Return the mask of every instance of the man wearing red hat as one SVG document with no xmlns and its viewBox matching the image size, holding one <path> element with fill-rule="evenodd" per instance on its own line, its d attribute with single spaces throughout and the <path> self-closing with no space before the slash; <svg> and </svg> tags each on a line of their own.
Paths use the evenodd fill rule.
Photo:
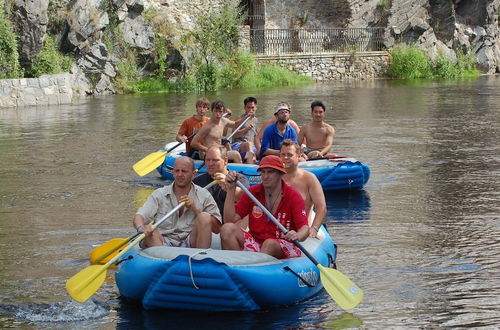
<svg viewBox="0 0 500 330">
<path fill-rule="evenodd" d="M 258 169 L 261 173 L 262 183 L 249 188 L 250 192 L 265 206 L 289 232 L 285 235 L 246 194 L 235 204 L 235 193 L 237 173 L 231 171 L 226 175 L 227 194 L 224 206 L 224 215 L 226 223 L 222 227 L 220 232 L 222 248 L 229 250 L 245 250 L 266 253 L 277 258 L 288 258 L 300 256 L 302 252 L 291 242 L 295 240 L 304 241 L 308 236 L 309 230 L 305 208 L 305 202 L 299 192 L 284 182 L 282 178 L 286 172 L 282 161 L 278 156 L 271 155 L 263 158 Z M 249 215 L 249 232 L 244 231 L 234 223 Z"/>
</svg>

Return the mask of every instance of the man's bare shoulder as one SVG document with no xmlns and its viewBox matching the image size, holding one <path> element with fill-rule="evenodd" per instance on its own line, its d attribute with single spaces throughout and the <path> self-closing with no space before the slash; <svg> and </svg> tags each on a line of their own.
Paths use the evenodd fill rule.
<svg viewBox="0 0 500 330">
<path fill-rule="evenodd" d="M 299 169 L 299 173 L 301 173 L 301 178 L 308 186 L 317 185 L 321 185 L 315 174 L 312 173 L 303 169 Z"/>
</svg>

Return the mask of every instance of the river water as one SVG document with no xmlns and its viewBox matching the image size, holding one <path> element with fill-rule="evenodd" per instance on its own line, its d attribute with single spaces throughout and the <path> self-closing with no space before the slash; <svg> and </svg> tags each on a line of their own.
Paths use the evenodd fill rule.
<svg viewBox="0 0 500 330">
<path fill-rule="evenodd" d="M 242 98 L 252 95 L 259 100 L 259 118 L 271 117 L 276 102 L 286 100 L 292 104 L 292 118 L 301 124 L 309 120 L 309 103 L 317 98 L 327 103 L 327 121 L 336 128 L 334 151 L 338 154 L 354 157 L 370 166 L 372 175 L 363 191 L 327 194 L 328 208 L 327 225 L 339 249 L 337 266 L 365 291 L 363 303 L 349 313 L 341 311 L 326 293 L 290 307 L 247 313 L 201 313 L 170 311 L 147 311 L 119 300 L 112 271 L 108 271 L 107 280 L 91 301 L 84 304 L 73 303 L 65 291 L 65 281 L 88 265 L 88 253 L 96 246 L 114 237 L 126 237 L 132 234 L 131 219 L 136 209 L 153 189 L 164 184 L 154 173 L 140 179 L 131 169 L 131 165 L 173 138 L 182 119 L 192 114 L 197 95 L 116 96 L 83 100 L 71 105 L 0 110 L 0 245 L 2 249 L 0 275 L 0 326 L 25 329 L 198 328 L 347 328 L 500 327 L 500 76 L 490 76 L 471 81 L 445 82 L 401 82 L 384 80 L 312 85 L 307 87 L 260 90 L 235 90 L 207 96 L 212 100 L 220 98 L 237 114 L 242 113 Z"/>
</svg>

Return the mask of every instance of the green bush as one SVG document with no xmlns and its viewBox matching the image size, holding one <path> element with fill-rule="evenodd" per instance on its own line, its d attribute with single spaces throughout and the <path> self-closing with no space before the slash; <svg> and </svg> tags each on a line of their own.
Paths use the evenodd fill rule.
<svg viewBox="0 0 500 330">
<path fill-rule="evenodd" d="M 126 57 L 122 58 L 120 62 L 117 67 L 117 75 L 115 79 L 115 85 L 118 91 L 122 93 L 133 93 L 137 91 L 138 72 L 135 52 L 131 50 L 126 54 Z"/>
<path fill-rule="evenodd" d="M 57 48 L 56 44 L 54 40 L 51 36 L 47 36 L 42 49 L 37 55 L 31 69 L 27 71 L 26 76 L 31 77 L 38 77 L 44 74 L 53 74 L 65 72 L 69 72 L 72 62 L 72 60 L 68 57 L 66 57 L 59 52 Z"/>
<path fill-rule="evenodd" d="M 290 71 L 285 68 L 275 65 L 264 65 L 258 67 L 253 71 L 247 73 L 243 78 L 239 86 L 242 88 L 261 88 L 277 86 L 298 86 L 312 83 L 314 80 L 310 77 L 306 76 Z"/>
<path fill-rule="evenodd" d="M 423 50 L 414 45 L 401 44 L 394 47 L 390 52 L 392 59 L 388 69 L 387 74 L 389 77 L 410 79 L 421 78 L 428 78 L 432 77 L 432 68 L 430 60 Z"/>
<path fill-rule="evenodd" d="M 0 1 L 0 79 L 13 78 L 17 78 L 22 76 L 22 71 L 19 62 L 19 55 L 17 49 L 17 41 L 11 25 L 4 10 L 4 1 Z"/>
<path fill-rule="evenodd" d="M 450 79 L 460 77 L 461 73 L 458 67 L 455 62 L 451 59 L 443 55 L 439 55 L 433 62 L 433 76 L 437 78 L 441 78 Z"/>
<path fill-rule="evenodd" d="M 395 47 L 391 52 L 392 59 L 386 74 L 390 77 L 407 79 L 422 78 L 433 78 L 454 79 L 462 77 L 472 77 L 477 76 L 481 73 L 475 67 L 476 63 L 476 59 L 472 53 L 465 54 L 459 51 L 457 53 L 457 60 L 452 59 L 442 54 L 436 57 L 435 61 L 431 61 L 424 51 L 413 45 L 408 45 L 402 44 Z"/>
</svg>

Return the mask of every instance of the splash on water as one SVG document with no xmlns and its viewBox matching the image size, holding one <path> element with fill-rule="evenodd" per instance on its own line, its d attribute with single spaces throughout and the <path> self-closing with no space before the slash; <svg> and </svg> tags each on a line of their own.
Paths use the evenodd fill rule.
<svg viewBox="0 0 500 330">
<path fill-rule="evenodd" d="M 11 315 L 18 320 L 34 322 L 67 322 L 82 321 L 101 318 L 105 317 L 109 312 L 109 307 L 99 302 L 91 300 L 84 303 L 80 303 L 70 300 L 65 302 L 48 304 L 44 303 L 33 303 L 17 305 L 0 305 L 0 313 Z"/>
</svg>

